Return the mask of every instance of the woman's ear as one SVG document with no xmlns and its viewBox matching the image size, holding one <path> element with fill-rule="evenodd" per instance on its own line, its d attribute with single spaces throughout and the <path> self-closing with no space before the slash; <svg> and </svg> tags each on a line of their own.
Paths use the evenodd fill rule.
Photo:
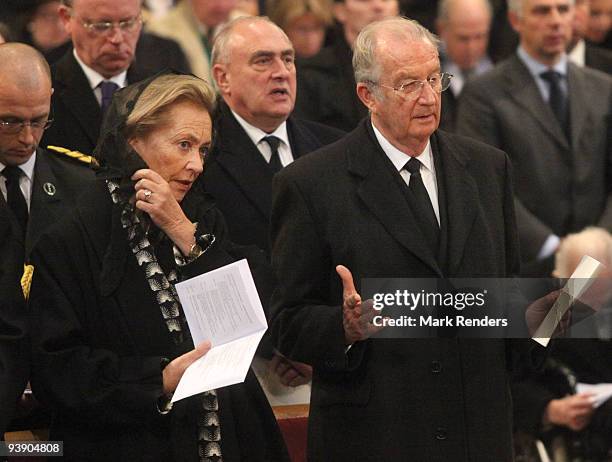
<svg viewBox="0 0 612 462">
<path fill-rule="evenodd" d="M 140 153 L 140 151 L 139 147 L 142 142 L 143 141 L 139 138 L 137 137 L 133 137 L 127 140 L 127 141 L 130 147 L 136 151 L 138 153 Z"/>
</svg>

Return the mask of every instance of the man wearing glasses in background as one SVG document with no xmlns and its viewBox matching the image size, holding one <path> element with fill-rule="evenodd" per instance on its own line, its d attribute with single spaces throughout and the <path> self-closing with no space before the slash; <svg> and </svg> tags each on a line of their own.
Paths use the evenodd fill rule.
<svg viewBox="0 0 612 462">
<path fill-rule="evenodd" d="M 438 131 L 442 92 L 450 86 L 450 75 L 440 73 L 437 38 L 417 23 L 400 17 L 372 23 L 361 31 L 355 43 L 353 61 L 357 94 L 371 115 L 339 141 L 295 161 L 274 176 L 271 223 L 272 259 L 279 282 L 272 301 L 271 333 L 280 352 L 292 360 L 308 363 L 314 368 L 310 408 L 308 449 L 310 461 L 398 460 L 415 461 L 512 461 L 512 427 L 507 368 L 511 353 L 503 339 L 369 339 L 380 329 L 371 323 L 375 313 L 370 302 L 361 301 L 363 278 L 507 277 L 518 272 L 518 256 L 509 160 L 502 151 L 465 138 Z"/>
<path fill-rule="evenodd" d="M 24 247 L 20 249 L 21 258 L 13 261 L 14 268 L 1 268 L 4 273 L 22 274 L 24 262 L 28 262 L 31 251 L 39 237 L 52 225 L 63 217 L 74 204 L 79 193 L 89 182 L 94 180 L 94 173 L 84 162 L 54 151 L 47 151 L 38 147 L 44 132 L 51 125 L 50 114 L 50 102 L 52 93 L 50 69 L 43 56 L 28 45 L 17 43 L 0 44 L 0 156 L 0 206 L 3 210 L 2 216 L 10 215 L 16 241 Z M 30 395 L 25 394 L 18 412 L 20 418 L 13 422 L 12 429 L 41 428 L 45 423 L 42 411 L 33 411 L 34 405 Z M 8 264 L 8 256 L 1 253 L 2 265 Z M 15 307 L 11 306 L 12 313 Z"/>
<path fill-rule="evenodd" d="M 135 52 L 142 26 L 141 0 L 63 0 L 59 12 L 65 27 L 70 34 L 73 46 L 52 68 L 54 92 L 52 102 L 53 124 L 42 139 L 42 146 L 60 146 L 91 155 L 96 144 L 103 117 L 115 91 L 149 76 L 152 72 L 143 70 L 135 61 Z"/>
</svg>

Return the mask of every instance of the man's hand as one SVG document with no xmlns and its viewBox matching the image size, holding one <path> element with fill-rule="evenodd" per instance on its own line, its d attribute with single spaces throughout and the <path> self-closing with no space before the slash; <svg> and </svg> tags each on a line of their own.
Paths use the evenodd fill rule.
<svg viewBox="0 0 612 462">
<path fill-rule="evenodd" d="M 198 345 L 195 349 L 176 358 L 167 365 L 162 371 L 163 381 L 163 390 L 165 394 L 168 394 L 174 392 L 179 382 L 187 367 L 207 353 L 211 347 L 211 343 L 207 341 Z"/>
<path fill-rule="evenodd" d="M 270 363 L 270 370 L 279 377 L 280 382 L 285 386 L 296 387 L 308 383 L 312 377 L 312 367 L 308 364 L 292 361 L 283 356 L 275 353 Z"/>
<path fill-rule="evenodd" d="M 569 296 L 560 290 L 555 290 L 540 298 L 531 303 L 526 310 L 525 317 L 529 333 L 529 335 L 533 336 L 544 320 L 559 297 L 563 297 L 561 301 L 569 305 L 571 302 Z M 571 324 L 571 306 L 564 314 L 552 335 L 557 335 L 565 333 L 569 328 Z"/>
<path fill-rule="evenodd" d="M 590 422 L 591 417 L 594 411 L 594 408 L 591 401 L 592 395 L 588 393 L 572 395 L 559 399 L 551 400 L 547 406 L 545 413 L 545 420 L 553 424 L 567 427 L 574 431 L 579 431 L 585 428 Z"/>
<path fill-rule="evenodd" d="M 352 275 L 348 268 L 339 264 L 336 268 L 337 273 L 342 280 L 343 288 L 343 325 L 345 333 L 345 344 L 350 345 L 358 341 L 366 339 L 382 330 L 384 326 L 373 326 L 372 319 L 380 313 L 373 308 L 373 302 L 370 300 L 363 302 L 355 288 Z"/>
</svg>

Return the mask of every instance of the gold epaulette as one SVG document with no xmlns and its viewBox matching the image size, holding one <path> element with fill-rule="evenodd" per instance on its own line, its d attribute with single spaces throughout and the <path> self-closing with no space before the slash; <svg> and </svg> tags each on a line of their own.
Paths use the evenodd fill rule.
<svg viewBox="0 0 612 462">
<path fill-rule="evenodd" d="M 34 266 L 30 265 L 24 265 L 24 270 L 23 274 L 21 278 L 21 285 L 23 293 L 25 299 L 28 300 L 34 271 Z"/>
<path fill-rule="evenodd" d="M 97 160 L 93 157 L 89 155 L 84 154 L 78 151 L 71 150 L 61 147 L 49 145 L 47 149 L 64 155 L 71 158 L 82 162 L 89 165 L 94 168 L 99 166 Z"/>
</svg>

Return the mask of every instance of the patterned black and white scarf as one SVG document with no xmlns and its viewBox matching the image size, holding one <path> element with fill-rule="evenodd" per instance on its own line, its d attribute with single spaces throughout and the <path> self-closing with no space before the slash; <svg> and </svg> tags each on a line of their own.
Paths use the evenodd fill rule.
<svg viewBox="0 0 612 462">
<path fill-rule="evenodd" d="M 135 211 L 134 205 L 126 198 L 122 197 L 119 184 L 111 180 L 107 180 L 107 184 L 113 203 L 121 207 L 121 223 L 123 228 L 127 230 L 129 244 L 139 266 L 143 270 L 150 289 L 154 294 L 169 332 L 175 344 L 179 345 L 190 335 L 186 320 L 174 285 L 180 280 L 177 271 L 173 270 L 166 274 L 158 262 L 154 247 L 149 240 L 148 234 L 142 225 Z M 215 390 L 211 390 L 202 394 L 200 412 L 198 418 L 198 449 L 200 462 L 222 462 L 220 425 L 218 413 L 218 398 Z"/>
</svg>

